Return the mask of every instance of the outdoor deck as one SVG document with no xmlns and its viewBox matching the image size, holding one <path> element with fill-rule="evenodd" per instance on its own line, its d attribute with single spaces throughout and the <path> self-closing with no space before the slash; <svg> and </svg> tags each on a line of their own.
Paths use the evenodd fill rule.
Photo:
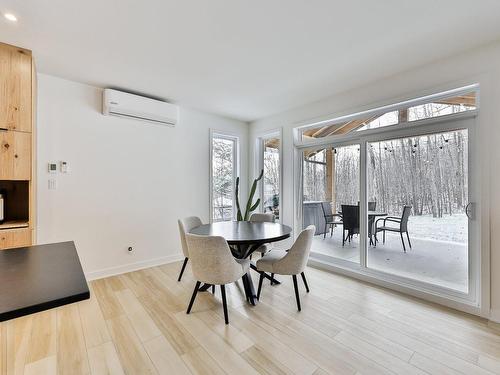
<svg viewBox="0 0 500 375">
<path fill-rule="evenodd" d="M 407 253 L 403 252 L 399 234 L 387 233 L 385 245 L 378 241 L 377 247 L 369 246 L 368 251 L 368 267 L 389 273 L 431 283 L 445 287 L 465 292 L 467 291 L 468 260 L 467 253 L 467 245 L 455 242 L 443 241 L 411 237 L 412 249 L 410 250 L 406 241 Z M 328 233 L 325 240 L 322 235 L 315 236 L 313 241 L 312 252 L 323 254 L 359 263 L 359 236 L 354 236 L 353 241 L 342 246 L 342 228 L 338 226 L 335 230 L 332 238 Z"/>
</svg>

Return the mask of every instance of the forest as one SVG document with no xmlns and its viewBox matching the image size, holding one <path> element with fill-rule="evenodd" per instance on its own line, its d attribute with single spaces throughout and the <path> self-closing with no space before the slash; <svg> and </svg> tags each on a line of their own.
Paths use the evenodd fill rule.
<svg viewBox="0 0 500 375">
<path fill-rule="evenodd" d="M 397 139 L 367 144 L 367 152 L 368 200 L 377 202 L 377 209 L 392 214 L 400 214 L 404 205 L 412 205 L 412 215 L 430 215 L 437 217 L 459 213 L 463 213 L 468 202 L 468 138 L 467 130 Z M 359 145 L 334 148 L 335 161 L 334 165 L 335 203 L 338 211 L 341 204 L 356 204 L 359 200 Z M 326 148 L 304 162 L 304 200 L 331 200 L 326 197 Z"/>
</svg>

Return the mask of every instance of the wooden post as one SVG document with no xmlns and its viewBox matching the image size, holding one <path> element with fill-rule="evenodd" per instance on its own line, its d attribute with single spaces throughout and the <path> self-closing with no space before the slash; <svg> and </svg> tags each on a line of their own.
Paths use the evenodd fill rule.
<svg viewBox="0 0 500 375">
<path fill-rule="evenodd" d="M 326 200 L 331 201 L 332 203 L 332 210 L 335 210 L 335 175 L 334 177 L 335 163 L 334 150 L 331 148 L 326 150 L 326 181 L 327 179 L 326 188 Z"/>
<path fill-rule="evenodd" d="M 408 120 L 408 109 L 403 109 L 398 111 L 398 122 L 400 123 L 407 122 Z"/>
</svg>

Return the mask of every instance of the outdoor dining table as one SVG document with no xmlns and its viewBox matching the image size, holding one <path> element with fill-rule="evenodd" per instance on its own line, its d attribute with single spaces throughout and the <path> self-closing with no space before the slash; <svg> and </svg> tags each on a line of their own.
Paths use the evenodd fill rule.
<svg viewBox="0 0 500 375">
<path fill-rule="evenodd" d="M 242 259 L 246 259 L 263 244 L 280 241 L 289 238 L 292 232 L 292 228 L 288 226 L 277 223 L 237 221 L 226 221 L 202 225 L 191 230 L 190 233 L 199 235 L 224 237 L 228 243 L 235 258 Z M 255 306 L 256 295 L 251 276 L 249 271 L 243 281 L 247 301 Z M 207 291 L 212 285 L 206 284 L 200 287 L 200 291 Z M 255 264 L 251 263 L 251 268 L 257 270 Z M 265 277 L 271 280 L 271 275 L 265 274 Z M 279 283 L 275 278 L 274 283 Z"/>
<path fill-rule="evenodd" d="M 372 222 L 372 226 L 369 237 L 370 239 L 370 245 L 373 245 L 374 243 L 372 238 L 372 234 L 374 234 L 374 230 L 375 230 L 374 226 L 376 218 L 379 217 L 387 216 L 388 215 L 386 212 L 369 210 L 367 214 L 368 214 L 368 223 Z M 341 217 L 342 216 L 342 212 L 340 210 L 337 214 Z"/>
<path fill-rule="evenodd" d="M 375 225 L 376 218 L 379 217 L 387 216 L 388 215 L 386 212 L 378 211 L 368 211 L 368 215 L 369 221 L 368 219 L 369 224 L 370 222 L 372 223 L 372 227 L 370 233 L 370 245 L 372 245 L 374 244 L 373 239 L 373 235 L 376 235 L 376 233 L 374 233 L 374 230 L 376 230 Z"/>
</svg>

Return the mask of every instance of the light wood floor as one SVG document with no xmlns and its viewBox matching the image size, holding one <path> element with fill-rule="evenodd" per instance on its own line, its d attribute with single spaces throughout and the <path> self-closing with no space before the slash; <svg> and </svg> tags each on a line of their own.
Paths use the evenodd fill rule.
<svg viewBox="0 0 500 375">
<path fill-rule="evenodd" d="M 219 289 L 214 297 L 211 293 L 200 293 L 190 316 L 185 311 L 194 283 L 189 269 L 180 283 L 175 280 L 181 263 L 176 263 L 91 282 L 92 296 L 91 300 L 3 323 L 0 328 L 0 374 L 48 375 L 53 374 L 237 374 L 440 374 L 483 374 L 500 373 L 500 335 L 483 320 L 394 293 L 350 279 L 313 269 L 307 270 L 311 294 L 306 294 L 301 283 L 302 313 L 296 311 L 291 278 L 281 278 L 284 283 L 278 287 L 265 284 L 260 304 L 250 308 L 242 299 L 241 284 L 229 286 L 228 295 L 230 326 L 224 326 Z"/>
</svg>

